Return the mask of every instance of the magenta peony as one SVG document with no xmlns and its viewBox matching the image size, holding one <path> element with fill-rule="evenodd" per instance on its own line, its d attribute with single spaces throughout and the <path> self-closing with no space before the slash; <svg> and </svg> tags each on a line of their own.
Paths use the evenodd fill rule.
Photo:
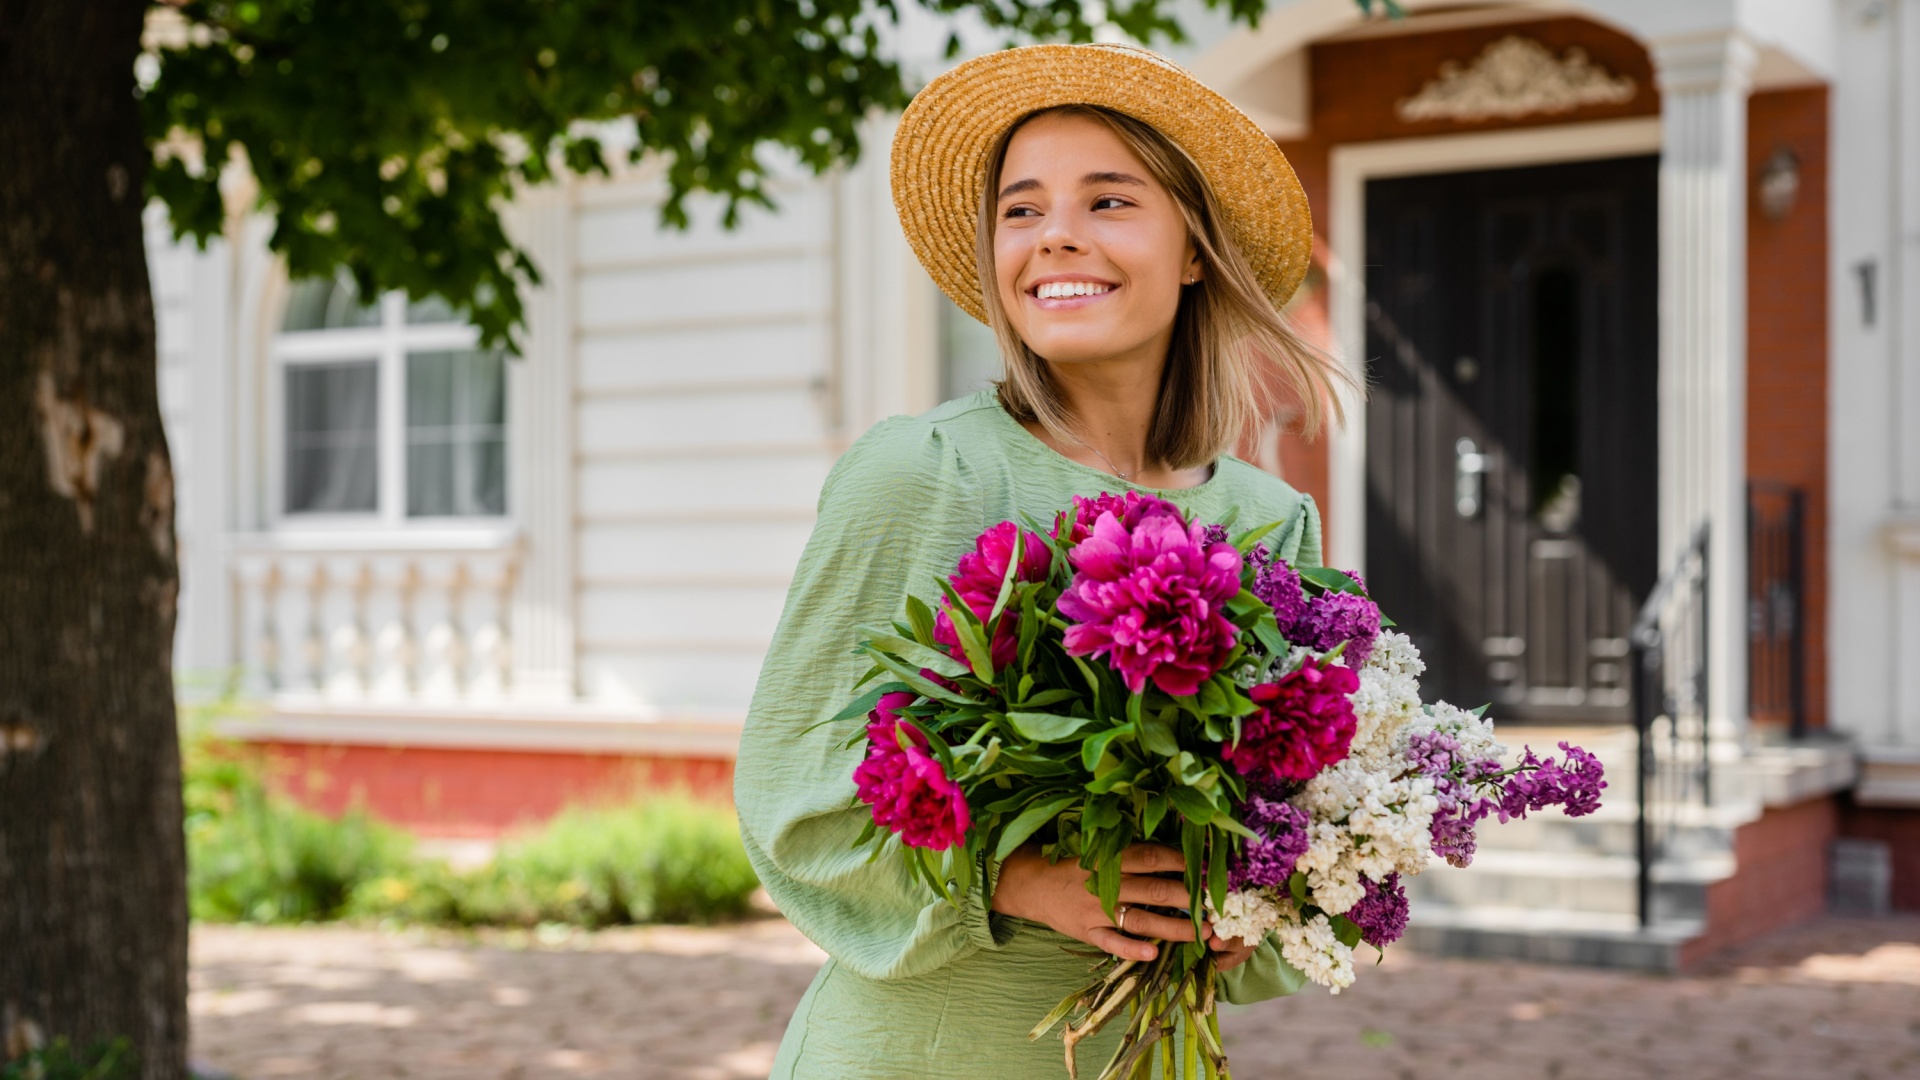
<svg viewBox="0 0 1920 1080">
<path fill-rule="evenodd" d="M 974 550 L 962 555 L 949 580 L 977 618 L 985 622 L 991 614 L 1011 559 L 1018 528 L 1012 521 L 1002 521 L 978 535 Z M 1033 533 L 1026 533 L 1017 580 L 1034 581 L 1045 579 L 1051 567 L 1051 550 L 1044 539 Z M 993 629 L 990 658 L 997 669 L 1014 661 L 1018 645 L 1016 619 L 1003 617 Z M 950 602 L 943 603 L 936 617 L 934 638 L 957 659 L 967 662 L 951 617 Z"/>
<path fill-rule="evenodd" d="M 874 823 L 895 833 L 908 845 L 943 851 L 963 843 L 970 824 L 970 813 L 961 786 L 948 777 L 938 760 L 926 750 L 925 736 L 895 720 L 873 719 L 869 724 L 870 743 L 867 756 L 853 773 L 859 799 L 871 805 Z M 906 731 L 910 745 L 901 746 L 896 731 Z"/>
<path fill-rule="evenodd" d="M 1309 661 L 1276 682 L 1253 686 L 1247 693 L 1260 710 L 1244 718 L 1241 741 L 1223 749 L 1223 756 L 1240 774 L 1265 783 L 1304 782 L 1347 757 L 1358 724 L 1349 695 L 1359 688 L 1359 679 L 1353 671 L 1333 663 Z"/>
<path fill-rule="evenodd" d="M 1101 512 L 1089 536 L 1070 552 L 1076 576 L 1059 601 L 1059 611 L 1074 623 L 1064 634 L 1064 646 L 1071 655 L 1104 657 L 1133 692 L 1141 692 L 1149 680 L 1169 695 L 1191 695 L 1217 671 L 1219 663 L 1233 647 L 1238 629 L 1226 618 L 1225 606 L 1240 590 L 1241 557 L 1229 543 L 1207 544 L 1202 526 L 1189 526 L 1170 504 L 1145 499 Z"/>
<path fill-rule="evenodd" d="M 1119 495 L 1104 492 L 1094 498 L 1074 496 L 1075 513 L 1070 539 L 1076 544 L 1091 535 L 1093 527 L 1102 514 L 1111 513 L 1126 529 L 1132 529 L 1146 516 L 1164 514 L 1179 516 L 1179 510 L 1164 500 L 1135 491 L 1128 491 Z"/>
</svg>

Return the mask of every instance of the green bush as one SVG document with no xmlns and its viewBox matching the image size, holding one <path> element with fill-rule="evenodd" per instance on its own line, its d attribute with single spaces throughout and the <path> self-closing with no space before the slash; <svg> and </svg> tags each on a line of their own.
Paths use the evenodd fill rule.
<svg viewBox="0 0 1920 1080">
<path fill-rule="evenodd" d="M 566 811 L 535 834 L 504 845 L 492 863 L 463 875 L 436 863 L 416 863 L 409 874 L 371 880 L 356 891 L 348 910 L 359 915 L 471 925 L 532 925 L 555 922 L 591 928 L 651 922 L 704 922 L 744 915 L 757 881 L 738 838 L 736 821 L 728 811 L 682 795 L 656 796 L 624 806 Z"/>
<path fill-rule="evenodd" d="M 195 734 L 182 749 L 190 911 L 195 919 L 229 922 L 296 922 L 338 918 L 361 883 L 399 870 L 413 859 L 409 837 L 356 811 L 335 819 L 309 811 L 267 788 L 262 762 L 242 748 Z"/>
<path fill-rule="evenodd" d="M 650 922 L 705 922 L 743 916 L 757 884 L 729 810 L 679 794 L 652 796 L 625 805 L 568 810 L 536 832 L 505 843 L 491 863 L 466 872 L 417 855 L 407 834 L 357 811 L 334 819 L 305 809 L 268 787 L 263 759 L 250 749 L 205 735 L 204 724 L 190 723 L 183 750 L 190 911 L 195 919 L 223 922 L 292 922 L 371 917 L 423 924 L 528 926 L 558 922 L 589 928 Z"/>
</svg>

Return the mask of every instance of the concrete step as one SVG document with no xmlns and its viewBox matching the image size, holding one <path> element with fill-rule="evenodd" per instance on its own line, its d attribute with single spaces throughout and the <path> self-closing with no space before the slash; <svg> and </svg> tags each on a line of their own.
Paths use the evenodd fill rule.
<svg viewBox="0 0 1920 1080">
<path fill-rule="evenodd" d="M 1524 851 L 1633 856 L 1636 850 L 1637 817 L 1632 801 L 1618 801 L 1582 818 L 1568 818 L 1552 810 L 1502 824 L 1495 817 L 1482 822 L 1476 830 L 1481 851 Z M 1663 822 L 1667 824 L 1666 854 L 1680 858 L 1714 855 L 1731 850 L 1735 830 L 1758 816 L 1758 806 L 1702 806 L 1686 805 L 1663 811 Z"/>
<path fill-rule="evenodd" d="M 1629 856 L 1599 855 L 1576 852 L 1482 849 L 1469 868 L 1456 868 L 1439 861 L 1408 881 L 1409 897 L 1457 908 L 1520 908 L 1631 917 L 1638 911 L 1637 861 Z M 1735 865 L 1730 852 L 1679 859 L 1664 860 L 1653 868 L 1653 910 L 1656 920 L 1703 918 L 1707 886 L 1732 874 Z"/>
<path fill-rule="evenodd" d="M 1467 909 L 1417 900 L 1412 906 L 1409 928 L 1401 943 L 1417 951 L 1438 955 L 1668 972 L 1678 971 L 1682 944 L 1702 933 L 1703 923 L 1698 920 L 1665 920 L 1643 929 L 1632 915 L 1515 907 L 1484 906 Z"/>
</svg>

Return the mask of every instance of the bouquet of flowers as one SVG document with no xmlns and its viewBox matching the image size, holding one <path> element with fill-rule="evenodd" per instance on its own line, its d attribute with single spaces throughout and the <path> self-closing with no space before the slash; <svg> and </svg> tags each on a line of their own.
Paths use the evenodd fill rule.
<svg viewBox="0 0 1920 1080">
<path fill-rule="evenodd" d="M 1250 943 L 1274 931 L 1284 959 L 1335 994 L 1354 980 L 1353 949 L 1362 942 L 1381 948 L 1402 936 L 1408 916 L 1402 877 L 1420 872 L 1435 854 L 1459 866 L 1472 860 L 1476 823 L 1561 806 L 1570 816 L 1591 813 L 1605 784 L 1596 758 L 1562 742 L 1564 761 L 1527 751 L 1511 766 L 1482 712 L 1420 703 L 1418 651 L 1382 617 L 1357 574 L 1288 565 L 1261 542 L 1279 522 L 1229 534 L 1233 523 L 1197 524 L 1168 502 L 1132 492 L 1076 501 L 1048 527 L 1004 521 L 984 531 L 945 581 L 935 606 L 909 595 L 902 623 L 864 630 L 860 649 L 874 664 L 854 689 L 865 692 L 828 723 L 866 716 L 866 752 L 853 777 L 872 818 L 858 842 L 880 856 L 893 838 L 913 875 L 956 904 L 993 862 L 1032 842 L 1050 859 L 1077 859 L 1111 919 L 1119 896 L 1121 853 L 1133 842 L 1160 842 L 1183 852 L 1191 920 Z M 1101 1080 L 1148 1075 L 1156 1056 L 1169 1075 L 1180 1043 L 1183 1077 L 1227 1075 L 1214 1009 L 1218 976 L 1205 943 L 1164 944 L 1153 962 L 1108 958 L 1031 1033 L 1036 1039 L 1064 1021 L 1067 1073 L 1077 1076 L 1074 1045 L 1125 1013 L 1126 1035 Z"/>
</svg>

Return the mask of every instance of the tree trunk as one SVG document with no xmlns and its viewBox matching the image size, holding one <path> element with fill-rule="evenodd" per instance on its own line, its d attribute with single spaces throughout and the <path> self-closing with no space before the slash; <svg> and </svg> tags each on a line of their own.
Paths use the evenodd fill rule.
<svg viewBox="0 0 1920 1080">
<path fill-rule="evenodd" d="M 176 1080 L 185 1074 L 186 916 L 179 760 L 170 665 L 177 587 L 171 470 L 157 398 L 155 333 L 141 221 L 146 157 L 133 76 L 146 6 L 142 0 L 0 0 L 0 488 L 0 1037 L 0 1061 L 59 1035 L 83 1048 L 102 1039 L 129 1039 L 146 1080 Z"/>
</svg>

